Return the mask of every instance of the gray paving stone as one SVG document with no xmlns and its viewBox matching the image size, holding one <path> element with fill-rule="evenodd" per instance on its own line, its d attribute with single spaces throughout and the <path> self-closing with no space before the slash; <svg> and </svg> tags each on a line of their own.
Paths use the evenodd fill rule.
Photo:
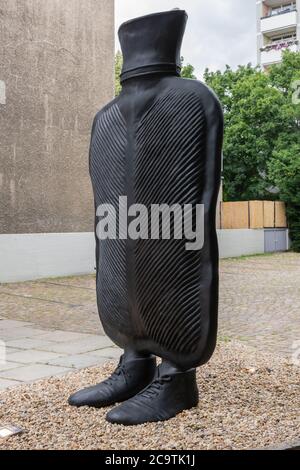
<svg viewBox="0 0 300 470">
<path fill-rule="evenodd" d="M 19 350 L 9 355 L 9 360 L 18 362 L 23 364 L 38 363 L 48 364 L 52 360 L 56 359 L 64 355 L 61 353 L 56 353 L 48 351 L 43 351 L 31 349 L 25 350 Z"/>
<path fill-rule="evenodd" d="M 115 347 L 110 347 L 95 351 L 91 354 L 110 359 L 119 359 L 123 352 L 124 351 L 119 348 Z"/>
<path fill-rule="evenodd" d="M 19 367 L 21 367 L 24 365 L 21 363 L 16 362 L 18 361 L 12 362 L 8 361 L 4 364 L 1 364 L 0 362 L 0 372 L 5 371 Z"/>
<path fill-rule="evenodd" d="M 95 336 L 91 335 L 91 337 L 87 338 L 77 341 L 62 343 L 54 343 L 54 342 L 43 345 L 35 349 L 40 349 L 59 353 L 63 353 L 71 355 L 89 352 L 100 349 L 103 349 L 108 347 L 112 344 L 110 339 L 106 337 L 102 336 Z"/>
<path fill-rule="evenodd" d="M 4 372 L 0 372 L 0 378 L 18 380 L 24 382 L 28 382 L 55 375 L 68 372 L 73 369 L 56 366 L 39 364 L 32 364 L 29 365 L 13 369 Z"/>
<path fill-rule="evenodd" d="M 20 350 L 16 348 L 8 347 L 6 347 L 6 357 L 9 357 L 11 353 L 12 354 L 16 352 L 19 352 Z"/>
<path fill-rule="evenodd" d="M 26 333 L 24 336 L 24 332 L 23 329 L 19 329 L 15 328 L 17 329 L 9 329 L 1 331 L 0 329 L 0 340 L 4 341 L 4 342 L 17 339 L 26 337 Z"/>
<path fill-rule="evenodd" d="M 49 364 L 54 365 L 63 366 L 61 367 L 83 368 L 88 367 L 96 365 L 100 365 L 107 361 L 107 357 L 99 357 L 88 354 L 78 354 L 74 355 L 62 357 L 49 361 Z"/>
<path fill-rule="evenodd" d="M 55 330 L 57 331 L 48 332 L 44 332 L 44 334 L 40 335 L 39 338 L 48 341 L 60 342 L 75 341 L 91 337 L 93 337 L 96 335 L 91 335 L 84 333 L 78 333 L 59 330 Z"/>
<path fill-rule="evenodd" d="M 9 388 L 18 386 L 19 385 L 23 383 L 19 381 L 17 381 L 11 380 L 2 378 L 0 378 L 0 390 L 4 390 Z"/>
<path fill-rule="evenodd" d="M 44 350 L 44 347 L 51 346 L 55 343 L 43 340 L 36 338 L 19 338 L 21 339 L 7 341 L 6 346 L 19 349 L 39 349 Z"/>
<path fill-rule="evenodd" d="M 0 329 L 5 328 L 16 328 L 24 326 L 25 327 L 34 327 L 34 326 L 31 322 L 27 322 L 15 320 L 1 319 L 0 322 Z"/>
<path fill-rule="evenodd" d="M 20 338 L 29 338 L 43 335 L 45 334 L 45 330 L 36 329 L 32 328 L 24 327 L 20 326 L 22 327 L 11 327 L 4 329 L 0 329 L 0 339 L 5 340 L 12 340 Z"/>
</svg>

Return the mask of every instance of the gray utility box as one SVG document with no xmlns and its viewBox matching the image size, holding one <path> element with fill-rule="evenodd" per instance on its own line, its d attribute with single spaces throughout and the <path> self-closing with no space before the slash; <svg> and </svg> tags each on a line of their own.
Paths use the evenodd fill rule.
<svg viewBox="0 0 300 470">
<path fill-rule="evenodd" d="M 289 241 L 288 230 L 284 228 L 282 229 L 265 229 L 264 234 L 264 242 L 265 252 L 268 253 L 276 252 L 285 251 L 289 249 Z"/>
</svg>

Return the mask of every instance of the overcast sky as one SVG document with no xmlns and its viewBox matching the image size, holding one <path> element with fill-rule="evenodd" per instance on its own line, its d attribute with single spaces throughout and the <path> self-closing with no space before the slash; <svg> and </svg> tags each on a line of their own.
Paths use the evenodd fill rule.
<svg viewBox="0 0 300 470">
<path fill-rule="evenodd" d="M 135 17 L 155 12 L 170 10 L 177 7 L 186 10 L 189 16 L 182 51 L 185 61 L 195 66 L 197 78 L 201 79 L 204 70 L 207 66 L 212 70 L 223 69 L 227 63 L 234 68 L 239 64 L 256 63 L 256 0 L 250 0 L 131 0 L 115 0 L 116 18 L 116 31 L 122 22 Z M 116 34 L 116 49 L 120 48 Z"/>
</svg>

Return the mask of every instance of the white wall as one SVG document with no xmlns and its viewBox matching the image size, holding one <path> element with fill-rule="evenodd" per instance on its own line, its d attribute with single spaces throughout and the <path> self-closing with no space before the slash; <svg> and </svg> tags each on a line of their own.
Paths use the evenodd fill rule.
<svg viewBox="0 0 300 470">
<path fill-rule="evenodd" d="M 93 233 L 62 233 L 58 234 L 40 234 L 0 235 L 0 282 L 15 282 L 42 278 L 94 273 L 95 261 L 95 242 Z M 220 258 L 235 257 L 246 255 L 264 253 L 264 230 L 254 230 L 243 229 L 239 230 L 218 230 Z"/>
<path fill-rule="evenodd" d="M 264 230 L 238 229 L 218 230 L 219 250 L 221 258 L 236 257 L 246 255 L 257 254 L 264 253 Z"/>
<path fill-rule="evenodd" d="M 95 261 L 94 260 L 94 233 L 68 233 L 48 234 L 32 234 L 0 235 L 0 282 L 10 282 L 28 280 L 46 277 L 54 277 L 89 273 L 94 272 Z"/>
<path fill-rule="evenodd" d="M 265 65 L 280 62 L 282 58 L 282 52 L 287 49 L 283 49 L 279 50 L 275 50 L 265 51 L 261 52 L 261 63 Z M 288 48 L 288 49 L 293 52 L 297 52 L 298 48 L 297 49 L 297 45 L 293 45 Z"/>
<path fill-rule="evenodd" d="M 261 30 L 263 33 L 265 32 L 283 29 L 291 26 L 295 26 L 297 23 L 297 11 L 293 11 L 288 13 L 271 16 L 267 18 L 262 19 L 261 22 Z"/>
</svg>

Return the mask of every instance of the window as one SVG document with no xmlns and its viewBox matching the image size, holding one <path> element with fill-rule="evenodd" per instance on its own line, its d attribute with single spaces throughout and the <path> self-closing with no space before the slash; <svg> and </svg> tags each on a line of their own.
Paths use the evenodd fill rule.
<svg viewBox="0 0 300 470">
<path fill-rule="evenodd" d="M 294 2 L 290 3 L 271 8 L 270 12 L 270 16 L 274 16 L 282 13 L 286 13 L 291 11 L 296 10 L 296 4 L 297 3 Z"/>
<path fill-rule="evenodd" d="M 276 36 L 272 38 L 271 37 L 271 42 L 274 43 L 287 41 L 292 40 L 296 40 L 296 34 L 294 33 L 288 33 L 290 34 L 285 34 L 280 36 Z"/>
</svg>

